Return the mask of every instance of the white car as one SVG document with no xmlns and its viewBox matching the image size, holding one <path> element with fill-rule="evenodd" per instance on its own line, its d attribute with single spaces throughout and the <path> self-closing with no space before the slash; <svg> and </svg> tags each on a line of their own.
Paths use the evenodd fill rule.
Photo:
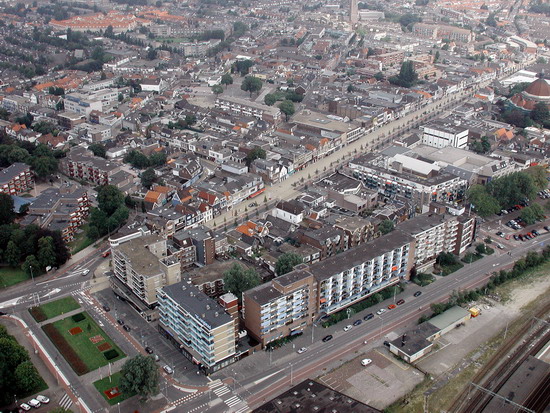
<svg viewBox="0 0 550 413">
<path fill-rule="evenodd" d="M 307 350 L 307 348 L 305 347 L 300 348 L 297 352 L 299 354 L 305 353 Z"/>
<path fill-rule="evenodd" d="M 346 332 L 352 329 L 352 325 L 349 325 L 345 326 L 343 330 L 345 331 L 343 332 Z"/>
<path fill-rule="evenodd" d="M 28 404 L 24 403 L 23 402 L 20 406 L 20 408 L 26 411 L 32 410 L 31 409 L 31 408 Z"/>
<path fill-rule="evenodd" d="M 48 397 L 42 395 L 38 395 L 37 397 L 36 395 L 36 399 L 40 402 L 44 404 L 48 404 L 50 400 Z"/>
<path fill-rule="evenodd" d="M 27 404 L 35 408 L 39 408 L 41 405 L 41 404 L 38 400 L 34 399 L 31 399 L 31 400 L 27 402 Z"/>
<path fill-rule="evenodd" d="M 383 308 L 379 310 L 375 313 L 378 315 L 380 315 L 384 313 L 385 311 L 386 313 L 386 309 Z"/>
<path fill-rule="evenodd" d="M 83 276 L 87 275 L 90 271 L 89 269 L 85 269 L 84 271 L 83 269 L 82 276 Z"/>
<path fill-rule="evenodd" d="M 163 368 L 166 373 L 169 374 L 173 374 L 173 370 L 170 366 L 166 365 Z"/>
<path fill-rule="evenodd" d="M 361 361 L 361 365 L 364 366 L 366 366 L 372 363 L 372 360 L 370 359 L 364 359 Z"/>
</svg>

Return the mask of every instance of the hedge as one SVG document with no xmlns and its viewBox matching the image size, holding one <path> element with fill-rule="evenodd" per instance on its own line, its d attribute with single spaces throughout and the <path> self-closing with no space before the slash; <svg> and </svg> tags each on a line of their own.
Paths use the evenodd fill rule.
<svg viewBox="0 0 550 413">
<path fill-rule="evenodd" d="M 75 372 L 79 376 L 89 372 L 89 370 L 86 365 L 63 336 L 52 323 L 48 323 L 42 327 L 43 330 L 58 350 L 63 356 Z"/>
<path fill-rule="evenodd" d="M 78 323 L 79 322 L 85 319 L 85 317 L 83 313 L 79 313 L 77 314 L 76 314 L 71 317 L 73 321 Z"/>
<path fill-rule="evenodd" d="M 29 312 L 35 320 L 37 322 L 42 322 L 48 319 L 47 318 L 47 317 L 43 310 L 39 307 L 32 307 L 28 310 Z"/>
<path fill-rule="evenodd" d="M 119 354 L 115 349 L 111 349 L 107 351 L 103 353 L 103 354 L 107 360 L 110 360 L 115 358 L 119 356 Z"/>
</svg>

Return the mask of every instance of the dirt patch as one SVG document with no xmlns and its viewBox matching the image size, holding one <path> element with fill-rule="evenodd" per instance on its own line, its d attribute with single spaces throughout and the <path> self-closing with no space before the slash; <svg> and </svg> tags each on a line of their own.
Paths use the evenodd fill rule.
<svg viewBox="0 0 550 413">
<path fill-rule="evenodd" d="M 505 304 L 507 308 L 517 312 L 532 301 L 536 300 L 540 296 L 547 293 L 546 292 L 550 287 L 550 277 L 541 277 L 531 281 L 529 285 L 519 286 L 513 286 L 515 287 L 512 292 L 510 301 Z"/>
<path fill-rule="evenodd" d="M 111 349 L 112 346 L 108 343 L 107 342 L 103 343 L 98 346 L 97 347 L 99 351 L 103 352 L 107 350 Z"/>
<path fill-rule="evenodd" d="M 100 335 L 95 335 L 97 336 L 90 337 L 90 341 L 94 344 L 96 344 L 102 341 L 104 341 L 104 338 Z"/>
<path fill-rule="evenodd" d="M 83 331 L 81 327 L 75 327 L 68 330 L 71 335 L 76 335 L 82 333 L 82 331 Z"/>
</svg>

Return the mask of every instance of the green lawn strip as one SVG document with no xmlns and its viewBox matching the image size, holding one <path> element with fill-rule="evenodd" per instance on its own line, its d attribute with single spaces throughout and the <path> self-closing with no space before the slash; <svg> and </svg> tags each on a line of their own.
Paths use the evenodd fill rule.
<svg viewBox="0 0 550 413">
<path fill-rule="evenodd" d="M 449 265 L 443 266 L 441 266 L 442 270 L 442 276 L 446 276 L 452 273 L 457 271 L 462 268 L 463 268 L 464 265 L 458 262 L 457 263 Z"/>
<path fill-rule="evenodd" d="M 92 244 L 94 241 L 86 236 L 88 227 L 88 224 L 85 224 L 80 227 L 81 232 L 77 233 L 75 237 L 72 241 L 68 243 L 68 247 L 73 255 L 77 253 Z"/>
<path fill-rule="evenodd" d="M 7 267 L 0 267 L 0 288 L 8 287 L 27 280 L 31 278 L 26 272 L 19 268 Z"/>
<path fill-rule="evenodd" d="M 113 388 L 114 387 L 118 387 L 120 391 L 121 372 L 117 372 L 109 376 L 104 378 L 93 383 L 97 390 L 107 402 L 111 406 L 121 402 L 133 396 L 137 393 L 122 393 L 118 396 L 111 399 L 110 400 L 104 392 Z"/>
<path fill-rule="evenodd" d="M 73 321 L 72 316 L 55 322 L 53 324 L 60 334 L 64 337 L 88 368 L 90 372 L 111 362 L 114 362 L 125 357 L 125 355 L 122 351 L 114 342 L 96 323 L 86 312 L 83 312 L 85 319 L 77 323 Z M 102 352 L 98 350 L 97 346 L 105 342 L 109 343 L 112 349 L 115 349 L 119 354 L 119 356 L 110 360 L 106 359 Z M 89 338 L 97 335 L 101 335 L 105 340 L 95 344 Z M 69 330 L 74 327 L 81 327 L 82 332 L 72 336 Z"/>
<path fill-rule="evenodd" d="M 76 300 L 72 296 L 68 296 L 42 305 L 39 307 L 40 309 L 46 317 L 46 319 L 50 319 L 62 314 L 64 314 L 77 309 L 81 307 Z"/>
</svg>

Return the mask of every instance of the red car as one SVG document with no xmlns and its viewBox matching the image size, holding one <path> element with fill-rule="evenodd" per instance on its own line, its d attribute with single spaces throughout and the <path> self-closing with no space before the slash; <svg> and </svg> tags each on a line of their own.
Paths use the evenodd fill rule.
<svg viewBox="0 0 550 413">
<path fill-rule="evenodd" d="M 105 258 L 109 256 L 110 255 L 110 251 L 108 250 L 104 252 L 103 252 L 102 256 L 104 257 L 102 258 Z"/>
<path fill-rule="evenodd" d="M 390 309 L 395 309 L 397 306 L 394 304 L 392 304 L 388 306 L 388 309 L 392 310 Z"/>
</svg>

